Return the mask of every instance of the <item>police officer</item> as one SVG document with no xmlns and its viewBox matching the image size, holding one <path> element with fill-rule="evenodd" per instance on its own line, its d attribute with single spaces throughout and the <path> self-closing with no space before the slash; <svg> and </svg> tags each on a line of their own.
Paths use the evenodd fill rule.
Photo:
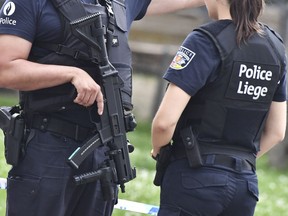
<svg viewBox="0 0 288 216">
<path fill-rule="evenodd" d="M 55 0 L 6 0 L 1 10 L 0 27 L 0 47 L 2 55 L 0 62 L 0 87 L 20 90 L 20 102 L 28 132 L 26 144 L 18 164 L 12 167 L 8 175 L 7 204 L 7 216 L 43 216 L 47 215 L 60 216 L 74 216 L 111 215 L 115 200 L 104 200 L 99 181 L 88 184 L 77 186 L 72 182 L 72 176 L 98 169 L 103 163 L 107 149 L 103 146 L 87 157 L 78 170 L 74 169 L 67 165 L 67 158 L 90 137 L 95 133 L 95 122 L 99 121 L 99 117 L 103 112 L 104 102 L 97 75 L 97 61 L 90 48 L 86 43 L 74 35 L 70 28 L 69 22 L 86 15 L 100 13 L 103 18 L 103 23 L 106 27 L 105 33 L 109 57 L 124 82 L 122 92 L 125 111 L 131 111 L 132 107 L 131 98 L 131 54 L 128 44 L 128 34 L 133 21 L 141 19 L 145 14 L 151 0 L 80 0 L 71 0 L 67 1 Z M 162 13 L 203 4 L 202 0 L 182 0 L 177 2 L 170 0 L 153 0 L 148 10 L 149 14 Z"/>
<path fill-rule="evenodd" d="M 161 183 L 160 207 L 159 216 L 193 215 L 210 216 L 252 216 L 258 199 L 258 189 L 255 160 L 261 156 L 284 138 L 286 123 L 286 67 L 285 48 L 279 36 L 267 26 L 257 21 L 265 3 L 261 0 L 204 0 L 210 17 L 215 20 L 196 29 L 187 36 L 177 53 L 164 77 L 170 83 L 152 123 L 152 156 L 164 164 L 160 159 L 162 154 L 171 155 Z"/>
</svg>

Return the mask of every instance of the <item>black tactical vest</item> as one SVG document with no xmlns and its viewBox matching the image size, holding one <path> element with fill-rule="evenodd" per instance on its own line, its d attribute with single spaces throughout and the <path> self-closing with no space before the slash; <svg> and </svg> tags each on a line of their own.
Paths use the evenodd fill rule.
<svg viewBox="0 0 288 216">
<path fill-rule="evenodd" d="M 63 25 L 63 40 L 57 44 L 50 44 L 37 42 L 33 45 L 53 51 L 52 53 L 40 59 L 35 58 L 33 54 L 33 48 L 28 60 L 46 64 L 66 65 L 79 67 L 87 71 L 97 83 L 99 79 L 99 71 L 96 57 L 91 56 L 90 47 L 73 35 L 70 29 L 70 22 L 85 16 L 99 12 L 106 27 L 106 37 L 107 49 L 110 61 L 119 73 L 120 78 L 125 82 L 122 88 L 122 96 L 123 104 L 126 110 L 131 110 L 133 106 L 131 102 L 132 85 L 131 53 L 128 43 L 126 13 L 125 0 L 103 0 L 103 4 L 86 4 L 81 2 L 81 0 L 71 0 L 63 2 L 62 0 L 51 0 L 55 7 L 60 13 Z M 24 105 L 24 109 L 28 111 L 34 110 L 39 111 L 43 108 L 45 112 L 53 111 L 52 112 L 70 109 L 77 109 L 77 105 L 72 102 L 75 97 L 75 91 L 72 83 L 68 83 L 59 86 L 28 92 L 22 92 L 22 99 Z"/>
<path fill-rule="evenodd" d="M 264 33 L 263 37 L 256 34 L 249 39 L 246 44 L 242 44 L 240 47 L 236 44 L 235 25 L 229 20 L 217 21 L 202 26 L 194 31 L 199 31 L 205 34 L 213 41 L 219 52 L 221 59 L 221 64 L 219 68 L 219 75 L 217 79 L 200 90 L 196 95 L 192 97 L 181 117 L 174 136 L 174 140 L 179 140 L 179 130 L 187 125 L 191 125 L 198 138 L 200 145 L 227 146 L 244 149 L 256 153 L 259 149 L 260 136 L 278 83 L 282 76 L 284 71 L 283 64 L 285 56 L 285 49 L 281 40 L 274 32 L 267 27 L 263 26 Z"/>
</svg>

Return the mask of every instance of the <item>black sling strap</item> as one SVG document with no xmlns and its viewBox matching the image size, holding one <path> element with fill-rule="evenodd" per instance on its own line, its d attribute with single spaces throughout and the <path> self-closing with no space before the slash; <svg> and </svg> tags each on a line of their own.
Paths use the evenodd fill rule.
<svg viewBox="0 0 288 216">
<path fill-rule="evenodd" d="M 64 18 L 70 22 L 80 18 L 88 15 L 88 14 L 83 5 L 81 0 L 51 0 L 55 8 L 62 14 Z M 36 42 L 35 45 L 43 48 L 49 50 L 53 51 L 59 54 L 69 55 L 75 59 L 88 60 L 90 59 L 87 53 L 68 47 L 63 44 L 50 44 L 46 43 Z M 106 29 L 107 46 L 111 45 L 114 38 L 113 36 L 116 23 L 113 7 L 112 0 L 105 0 L 106 7 L 108 16 L 108 21 Z M 125 0 L 118 0 L 118 3 L 125 4 Z M 96 4 L 98 1 L 96 0 Z"/>
<path fill-rule="evenodd" d="M 84 8 L 81 2 L 81 0 L 64 0 L 66 1 L 60 0 L 51 0 L 51 1 L 57 10 L 61 12 L 62 14 L 67 20 L 72 21 L 79 18 L 87 15 L 87 13 Z M 77 13 L 74 12 L 77 11 Z"/>
<path fill-rule="evenodd" d="M 52 3 L 58 12 L 59 11 L 62 15 L 61 17 L 60 15 L 62 25 L 64 28 L 62 36 L 62 41 L 65 41 L 65 34 L 63 33 L 70 29 L 67 29 L 67 25 L 64 23 L 70 22 L 76 19 L 78 19 L 87 15 L 87 13 L 81 2 L 81 0 L 51 0 Z M 61 42 L 59 44 L 55 43 L 49 43 L 38 41 L 34 42 L 34 46 L 49 50 L 61 55 L 64 55 L 72 57 L 75 59 L 78 59 L 87 61 L 91 60 L 88 54 L 82 51 L 69 47 Z"/>
</svg>

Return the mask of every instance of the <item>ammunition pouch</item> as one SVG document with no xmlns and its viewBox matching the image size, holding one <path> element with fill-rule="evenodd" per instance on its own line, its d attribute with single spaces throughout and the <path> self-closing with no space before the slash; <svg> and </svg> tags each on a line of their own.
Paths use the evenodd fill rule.
<svg viewBox="0 0 288 216">
<path fill-rule="evenodd" d="M 203 165 L 201 155 L 199 148 L 199 144 L 196 137 L 194 135 L 191 127 L 188 127 L 181 130 L 180 133 L 182 140 L 183 143 L 185 147 L 186 154 L 189 164 L 189 166 L 195 168 Z"/>
<path fill-rule="evenodd" d="M 25 134 L 25 122 L 23 116 L 19 107 L 15 106 L 16 107 L 0 107 L 0 127 L 3 131 L 4 135 L 4 139 L 5 153 L 6 163 L 15 166 L 18 164 L 21 154 L 24 149 L 25 139 L 24 140 Z"/>
</svg>

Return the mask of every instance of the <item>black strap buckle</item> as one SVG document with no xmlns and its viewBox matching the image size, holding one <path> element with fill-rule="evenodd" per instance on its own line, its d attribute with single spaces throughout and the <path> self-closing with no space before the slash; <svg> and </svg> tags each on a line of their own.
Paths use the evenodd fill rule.
<svg viewBox="0 0 288 216">
<path fill-rule="evenodd" d="M 64 45 L 60 44 L 58 44 L 56 50 L 54 51 L 58 54 L 62 55 L 64 53 L 62 51 L 64 47 Z"/>
</svg>

